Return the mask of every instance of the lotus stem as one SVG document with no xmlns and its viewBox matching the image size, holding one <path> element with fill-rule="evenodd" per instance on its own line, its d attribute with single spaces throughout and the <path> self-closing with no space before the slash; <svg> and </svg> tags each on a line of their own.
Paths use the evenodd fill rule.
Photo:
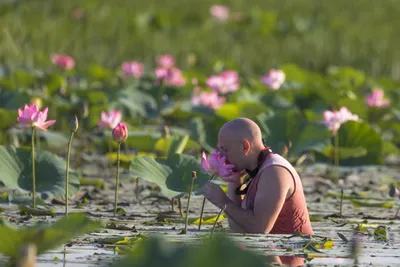
<svg viewBox="0 0 400 267">
<path fill-rule="evenodd" d="M 181 198 L 178 198 L 178 207 L 180 214 L 181 217 L 183 217 L 182 207 L 181 202 Z"/>
<path fill-rule="evenodd" d="M 35 165 L 35 147 L 34 149 L 35 143 L 35 133 L 36 128 L 34 127 L 32 127 L 31 142 L 32 150 L 31 148 L 32 166 L 32 204 L 33 208 L 36 208 L 36 182 Z"/>
<path fill-rule="evenodd" d="M 203 215 L 204 209 L 206 199 L 207 198 L 203 197 L 202 207 L 201 208 L 200 219 L 198 229 L 198 231 L 200 231 L 202 222 Z"/>
<path fill-rule="evenodd" d="M 139 189 L 139 177 L 137 177 L 135 183 L 135 191 L 136 199 L 139 200 L 139 192 L 140 194 Z"/>
<path fill-rule="evenodd" d="M 65 213 L 66 217 L 68 213 L 68 209 L 69 191 L 69 174 L 70 156 L 72 142 L 74 135 L 75 132 L 71 132 L 70 139 L 69 139 L 67 155 L 66 168 L 66 175 L 65 194 Z"/>
<path fill-rule="evenodd" d="M 343 201 L 344 193 L 344 192 L 343 188 L 341 188 L 341 193 L 340 208 L 340 217 L 344 216 L 342 214 Z"/>
<path fill-rule="evenodd" d="M 108 142 L 108 147 L 109 153 L 112 153 L 112 140 L 111 138 Z"/>
<path fill-rule="evenodd" d="M 116 215 L 117 209 L 118 191 L 120 177 L 120 169 L 119 171 L 120 163 L 120 156 L 121 142 L 118 142 L 117 155 L 117 173 L 116 178 L 115 191 L 115 195 L 114 212 L 114 218 Z"/>
<path fill-rule="evenodd" d="M 195 171 L 193 171 L 192 174 L 192 181 L 188 197 L 186 212 L 185 225 L 185 227 L 182 233 L 185 234 L 187 233 L 188 223 L 189 217 L 189 213 L 190 201 L 193 188 L 195 177 L 196 179 L 197 175 Z"/>
<path fill-rule="evenodd" d="M 175 200 L 172 196 L 171 201 L 171 210 L 174 211 L 174 200 Z"/>
<path fill-rule="evenodd" d="M 204 197 L 203 199 L 201 211 L 199 224 L 198 231 L 200 231 L 202 222 L 203 215 L 204 209 L 206 198 Z M 213 175 L 210 180 L 211 182 L 214 178 L 214 177 Z"/>
<path fill-rule="evenodd" d="M 334 158 L 335 172 L 335 177 L 337 182 L 339 178 L 339 133 L 337 132 L 334 137 L 334 143 L 335 151 Z"/>
<path fill-rule="evenodd" d="M 222 212 L 225 211 L 226 207 L 226 204 L 225 207 L 221 209 L 215 221 L 211 232 L 210 237 L 212 236 L 215 228 L 220 216 L 221 216 Z"/>
<path fill-rule="evenodd" d="M 39 152 L 40 148 L 40 138 L 39 134 L 37 134 L 35 135 L 36 143 L 36 148 Z"/>
<path fill-rule="evenodd" d="M 18 253 L 17 257 L 15 260 L 15 265 L 13 266 L 20 267 L 35 267 L 36 265 L 37 252 L 37 248 L 35 244 L 23 244 L 20 248 L 17 253 Z"/>
</svg>

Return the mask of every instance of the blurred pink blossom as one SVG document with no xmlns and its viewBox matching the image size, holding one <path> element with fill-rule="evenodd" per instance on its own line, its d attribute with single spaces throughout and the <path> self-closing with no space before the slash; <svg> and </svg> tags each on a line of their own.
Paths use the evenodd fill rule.
<svg viewBox="0 0 400 267">
<path fill-rule="evenodd" d="M 374 89 L 371 94 L 369 94 L 366 98 L 367 105 L 371 107 L 376 107 L 380 108 L 381 107 L 385 107 L 389 105 L 390 104 L 390 100 L 384 98 L 384 91 L 381 89 Z"/>
<path fill-rule="evenodd" d="M 102 128 L 114 129 L 121 121 L 122 117 L 122 113 L 119 111 L 115 110 L 111 110 L 108 115 L 105 111 L 102 111 L 101 114 L 101 119 L 98 123 L 98 126 Z"/>
<path fill-rule="evenodd" d="M 24 127 L 32 127 L 37 128 L 46 132 L 48 127 L 56 122 L 56 120 L 52 120 L 46 121 L 48 113 L 48 109 L 47 107 L 42 111 L 41 112 L 35 104 L 30 104 L 32 105 L 26 105 L 25 104 L 24 109 L 19 108 L 18 111 L 18 115 L 17 119 L 20 124 L 19 127 L 23 128 Z"/>
<path fill-rule="evenodd" d="M 229 10 L 226 6 L 220 5 L 212 5 L 210 9 L 210 14 L 215 18 L 220 21 L 226 21 L 229 17 Z"/>
<path fill-rule="evenodd" d="M 157 63 L 158 67 L 159 67 L 163 68 L 168 69 L 172 68 L 175 64 L 175 60 L 173 56 L 169 54 L 165 54 L 160 56 L 157 58 Z"/>
<path fill-rule="evenodd" d="M 273 90 L 278 90 L 284 82 L 286 77 L 284 72 L 280 70 L 272 69 L 268 72 L 268 73 L 261 78 L 261 79 L 264 83 L 266 85 L 272 89 Z"/>
<path fill-rule="evenodd" d="M 155 69 L 156 78 L 157 76 L 157 81 L 169 86 L 174 86 L 178 87 L 182 86 L 186 84 L 186 80 L 182 75 L 182 73 L 180 69 L 174 67 L 169 69 L 160 67 L 159 67 Z"/>
<path fill-rule="evenodd" d="M 78 19 L 82 18 L 85 14 L 85 13 L 84 9 L 80 8 L 77 8 L 73 11 L 72 16 L 74 19 Z"/>
<path fill-rule="evenodd" d="M 74 68 L 75 66 L 75 62 L 73 58 L 68 56 L 64 55 L 53 54 L 51 57 L 51 60 L 53 64 L 56 64 L 61 68 L 65 70 L 69 70 Z"/>
<path fill-rule="evenodd" d="M 238 90 L 240 86 L 238 81 L 239 77 L 236 71 L 225 71 L 218 75 L 213 75 L 208 78 L 206 82 L 207 86 L 221 94 L 225 94 L 230 92 L 234 92 Z"/>
<path fill-rule="evenodd" d="M 213 91 L 214 92 L 202 92 L 192 95 L 192 104 L 197 105 L 201 105 L 206 106 L 212 109 L 217 109 L 227 100 L 223 97 L 220 97 L 217 92 Z"/>
<path fill-rule="evenodd" d="M 122 71 L 123 69 L 124 74 L 128 76 L 132 76 L 136 78 L 139 78 L 143 76 L 144 69 L 144 65 L 141 63 L 137 61 L 131 61 L 129 62 L 124 62 L 121 66 Z"/>
<path fill-rule="evenodd" d="M 345 107 L 340 107 L 342 108 L 338 111 L 332 111 L 328 110 L 324 111 L 323 116 L 324 114 L 324 120 L 321 122 L 325 125 L 335 134 L 339 129 L 341 125 L 348 121 L 352 120 L 353 121 L 358 121 L 360 120 L 358 116 L 354 114 L 353 114 Z"/>
</svg>

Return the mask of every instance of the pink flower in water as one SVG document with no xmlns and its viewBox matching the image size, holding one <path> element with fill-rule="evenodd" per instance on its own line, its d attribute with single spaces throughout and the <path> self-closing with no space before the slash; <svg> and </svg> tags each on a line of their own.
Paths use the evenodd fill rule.
<svg viewBox="0 0 400 267">
<path fill-rule="evenodd" d="M 237 91 L 238 90 L 240 86 L 238 80 L 239 79 L 238 75 L 236 71 L 226 71 L 218 75 L 213 75 L 208 78 L 206 82 L 207 86 L 214 90 L 218 91 L 219 93 L 224 94 L 231 92 Z"/>
<path fill-rule="evenodd" d="M 122 71 L 123 69 L 124 74 L 128 76 L 132 76 L 136 78 L 139 78 L 143 76 L 144 69 L 144 65 L 141 63 L 137 61 L 132 61 L 130 62 L 124 62 L 121 66 Z"/>
<path fill-rule="evenodd" d="M 213 91 L 215 92 L 203 92 L 196 94 L 192 96 L 192 104 L 197 105 L 201 105 L 206 106 L 213 109 L 217 109 L 227 100 L 223 97 L 220 97 L 217 92 Z"/>
<path fill-rule="evenodd" d="M 165 54 L 160 56 L 157 58 L 157 64 L 159 67 L 168 69 L 173 67 L 175 64 L 175 60 L 173 56 L 169 54 Z"/>
<path fill-rule="evenodd" d="M 284 72 L 280 70 L 272 69 L 267 73 L 269 74 L 264 75 L 261 79 L 265 85 L 266 85 L 272 89 L 273 90 L 278 90 L 284 82 L 286 77 Z"/>
<path fill-rule="evenodd" d="M 323 116 L 324 114 L 324 120 L 321 122 L 325 125 L 334 133 L 335 133 L 339 130 L 340 126 L 346 122 L 351 120 L 355 121 L 359 121 L 359 117 L 356 115 L 351 113 L 346 107 L 342 107 L 339 111 L 332 111 L 328 110 L 324 111 Z"/>
<path fill-rule="evenodd" d="M 384 98 L 384 91 L 381 89 L 374 89 L 372 93 L 367 96 L 366 101 L 369 107 L 377 107 L 379 108 L 388 106 L 390 104 L 390 100 Z"/>
<path fill-rule="evenodd" d="M 56 120 L 52 120 L 46 121 L 48 113 L 48 109 L 47 107 L 42 111 L 41 112 L 35 104 L 30 104 L 32 105 L 25 105 L 23 111 L 20 107 L 18 110 L 18 115 L 17 119 L 20 123 L 20 127 L 32 127 L 40 129 L 46 132 L 48 127 L 56 122 Z"/>
<path fill-rule="evenodd" d="M 210 14 L 215 18 L 220 21 L 226 21 L 229 17 L 229 10 L 226 6 L 220 5 L 212 5 L 210 9 Z"/>
<path fill-rule="evenodd" d="M 53 64 L 56 64 L 61 68 L 65 70 L 69 70 L 74 68 L 75 66 L 75 62 L 73 58 L 68 56 L 64 55 L 53 54 L 51 57 L 51 60 Z"/>
<path fill-rule="evenodd" d="M 114 128 L 112 132 L 112 136 L 115 142 L 121 143 L 125 141 L 127 139 L 128 135 L 128 131 L 127 126 L 123 123 L 118 123 L 116 127 Z"/>
<path fill-rule="evenodd" d="M 99 127 L 103 128 L 114 129 L 120 122 L 122 118 L 122 114 L 121 112 L 116 110 L 111 110 L 108 115 L 105 111 L 102 111 L 101 114 L 101 119 L 98 124 Z"/>
<path fill-rule="evenodd" d="M 204 151 L 202 153 L 201 165 L 204 171 L 205 171 L 211 174 L 211 175 L 220 177 L 224 180 L 228 182 L 235 181 L 237 181 L 237 177 L 240 176 L 240 172 L 234 172 L 233 169 L 235 166 L 234 164 L 230 164 L 226 162 L 226 157 L 221 155 L 216 148 L 211 154 L 209 158 L 208 159 Z"/>
<path fill-rule="evenodd" d="M 182 75 L 182 71 L 177 68 L 169 68 L 171 69 L 164 68 L 158 67 L 160 68 L 156 68 L 155 73 L 157 78 L 157 82 L 162 83 L 169 86 L 173 86 L 180 87 L 186 84 L 186 80 Z"/>
</svg>

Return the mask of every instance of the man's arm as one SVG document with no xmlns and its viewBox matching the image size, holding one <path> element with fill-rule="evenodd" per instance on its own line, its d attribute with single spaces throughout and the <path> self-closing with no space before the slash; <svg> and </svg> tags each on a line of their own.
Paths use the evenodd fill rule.
<svg viewBox="0 0 400 267">
<path fill-rule="evenodd" d="M 240 186 L 241 184 L 241 182 L 239 181 L 237 182 L 231 182 L 228 184 L 228 188 L 227 193 L 228 197 L 233 203 L 239 207 L 241 207 L 241 204 L 243 199 L 243 195 L 236 195 L 235 192 L 236 188 Z M 234 231 L 239 232 L 243 232 L 243 228 L 242 230 L 229 216 L 228 219 L 228 220 L 230 228 Z"/>
<path fill-rule="evenodd" d="M 248 233 L 269 233 L 273 227 L 276 220 L 288 195 L 288 193 L 293 184 L 293 180 L 291 175 L 284 167 L 274 166 L 264 170 L 260 178 L 257 189 L 254 206 L 254 210 L 247 210 L 243 209 L 231 200 L 229 199 L 226 203 L 226 209 L 225 211 L 229 217 L 231 219 L 243 230 Z"/>
</svg>

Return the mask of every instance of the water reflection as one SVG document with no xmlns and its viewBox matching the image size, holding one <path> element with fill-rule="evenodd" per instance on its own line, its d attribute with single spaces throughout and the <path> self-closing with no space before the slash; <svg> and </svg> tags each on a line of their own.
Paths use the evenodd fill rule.
<svg viewBox="0 0 400 267">
<path fill-rule="evenodd" d="M 275 263 L 287 266 L 303 266 L 305 262 L 305 259 L 301 257 L 291 256 L 284 256 L 270 255 L 266 255 L 265 257 L 268 262 Z"/>
</svg>

